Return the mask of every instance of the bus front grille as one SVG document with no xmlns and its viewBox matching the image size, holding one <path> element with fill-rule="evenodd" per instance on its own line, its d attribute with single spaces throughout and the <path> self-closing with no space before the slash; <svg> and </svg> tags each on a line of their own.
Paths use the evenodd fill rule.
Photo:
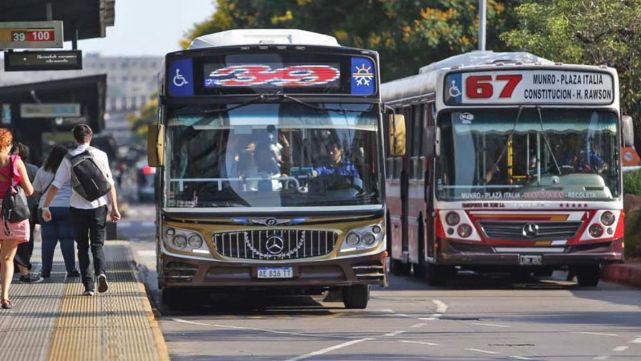
<svg viewBox="0 0 641 361">
<path fill-rule="evenodd" d="M 581 222 L 545 222 L 509 221 L 483 221 L 479 223 L 487 237 L 491 239 L 500 240 L 532 241 L 537 240 L 566 240 L 574 237 L 581 226 Z"/>
<path fill-rule="evenodd" d="M 336 243 L 338 233 L 331 231 L 284 229 L 275 230 L 252 230 L 217 233 L 213 234 L 213 240 L 218 253 L 226 257 L 256 260 L 283 260 L 316 257 L 326 255 L 332 251 Z"/>
</svg>

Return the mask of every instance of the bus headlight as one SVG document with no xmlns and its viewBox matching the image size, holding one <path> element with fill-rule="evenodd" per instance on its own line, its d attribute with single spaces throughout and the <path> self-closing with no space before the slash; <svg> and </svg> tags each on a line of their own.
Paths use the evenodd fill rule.
<svg viewBox="0 0 641 361">
<path fill-rule="evenodd" d="M 341 247 L 342 252 L 376 248 L 384 238 L 384 233 L 382 224 L 375 224 L 364 227 L 353 229 L 348 232 Z"/>
<path fill-rule="evenodd" d="M 187 240 L 186 236 L 185 236 L 181 234 L 174 236 L 172 241 L 173 245 L 180 249 L 182 249 L 186 248 L 187 244 Z"/>
<path fill-rule="evenodd" d="M 202 237 L 200 235 L 196 234 L 192 234 L 188 239 L 188 243 L 190 247 L 194 249 L 198 249 L 202 247 L 203 243 Z"/>
<path fill-rule="evenodd" d="M 610 226 L 614 223 L 616 219 L 615 215 L 611 212 L 609 211 L 605 211 L 601 216 L 601 218 L 600 219 L 602 224 L 606 226 Z"/>
</svg>

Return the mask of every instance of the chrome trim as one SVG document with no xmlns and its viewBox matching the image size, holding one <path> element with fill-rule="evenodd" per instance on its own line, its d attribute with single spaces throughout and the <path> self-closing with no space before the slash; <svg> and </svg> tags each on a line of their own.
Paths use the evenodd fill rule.
<svg viewBox="0 0 641 361">
<path fill-rule="evenodd" d="M 306 207 L 240 207 L 218 208 L 213 207 L 203 208 L 188 208 L 166 207 L 161 208 L 164 212 L 187 213 L 207 213 L 212 214 L 239 213 L 252 213 L 261 212 L 270 213 L 279 212 L 302 213 L 316 212 L 317 213 L 342 211 L 377 211 L 383 209 L 383 205 L 359 205 L 355 206 L 336 206 Z"/>
<path fill-rule="evenodd" d="M 561 253 L 565 252 L 565 247 L 495 247 L 494 250 L 498 253 Z"/>
</svg>

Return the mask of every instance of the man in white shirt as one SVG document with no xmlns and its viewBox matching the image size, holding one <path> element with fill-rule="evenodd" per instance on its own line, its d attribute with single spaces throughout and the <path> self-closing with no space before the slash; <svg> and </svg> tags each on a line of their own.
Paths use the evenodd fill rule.
<svg viewBox="0 0 641 361">
<path fill-rule="evenodd" d="M 116 192 L 106 153 L 90 146 L 92 138 L 92 130 L 87 124 L 79 124 L 73 128 L 73 136 L 79 146 L 69 153 L 72 157 L 87 151 L 91 154 L 111 185 L 109 192 L 105 195 L 93 201 L 89 201 L 73 190 L 70 202 L 70 212 L 75 238 L 78 248 L 78 255 L 82 280 L 85 290 L 83 294 L 87 296 L 95 295 L 94 274 L 98 279 L 98 291 L 102 293 L 107 291 L 108 287 L 105 267 L 106 261 L 104 256 L 103 247 L 106 236 L 106 224 L 108 209 L 108 202 L 111 203 L 111 219 L 116 222 L 120 217 L 117 205 Z M 58 169 L 44 203 L 42 217 L 47 222 L 51 220 L 51 214 L 48 207 L 61 187 L 71 179 L 71 163 L 69 159 L 65 158 Z M 93 259 L 93 273 L 91 269 L 91 262 L 89 258 L 89 252 L 90 242 Z"/>
</svg>

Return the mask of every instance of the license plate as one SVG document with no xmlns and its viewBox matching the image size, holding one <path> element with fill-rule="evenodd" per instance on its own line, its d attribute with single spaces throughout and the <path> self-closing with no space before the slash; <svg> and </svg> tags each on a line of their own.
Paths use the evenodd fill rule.
<svg viewBox="0 0 641 361">
<path fill-rule="evenodd" d="M 542 265 L 542 256 L 538 255 L 522 255 L 519 257 L 519 261 L 520 265 Z"/>
<path fill-rule="evenodd" d="M 257 267 L 257 277 L 260 279 L 266 279 L 293 278 L 293 267 Z"/>
</svg>

